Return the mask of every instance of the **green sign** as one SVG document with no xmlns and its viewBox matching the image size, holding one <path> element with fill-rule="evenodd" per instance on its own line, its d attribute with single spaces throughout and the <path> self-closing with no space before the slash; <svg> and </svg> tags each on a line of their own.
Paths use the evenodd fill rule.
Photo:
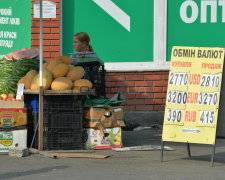
<svg viewBox="0 0 225 180">
<path fill-rule="evenodd" d="M 167 59 L 169 60 L 171 56 L 172 46 L 183 46 L 206 47 L 225 47 L 224 28 L 225 30 L 225 1 L 223 0 L 175 0 L 168 0 L 168 31 L 167 38 L 168 36 L 167 43 L 168 41 L 167 48 Z"/>
<path fill-rule="evenodd" d="M 7 54 L 14 51 L 19 50 L 23 48 L 30 48 L 31 46 L 31 1 L 29 0 L 1 0 L 0 7 L 0 56 Z"/>
<path fill-rule="evenodd" d="M 134 0 L 83 0 L 71 0 L 67 1 L 63 1 L 63 55 L 74 52 L 73 45 L 73 37 L 76 32 L 87 32 L 90 36 L 91 40 L 91 44 L 98 55 L 104 62 L 132 62 L 153 61 L 153 26 L 154 0 L 141 0 L 141 2 Z"/>
</svg>

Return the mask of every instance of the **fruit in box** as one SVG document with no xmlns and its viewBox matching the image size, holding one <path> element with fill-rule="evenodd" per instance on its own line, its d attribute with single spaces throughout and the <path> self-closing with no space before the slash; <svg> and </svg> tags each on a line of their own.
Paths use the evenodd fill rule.
<svg viewBox="0 0 225 180">
<path fill-rule="evenodd" d="M 6 94 L 1 94 L 0 97 L 0 101 L 21 101 L 23 100 L 15 99 L 15 94 L 13 93 L 9 93 L 8 95 Z"/>
<path fill-rule="evenodd" d="M 2 100 L 6 100 L 7 96 L 7 94 L 1 94 L 0 96 Z"/>
</svg>

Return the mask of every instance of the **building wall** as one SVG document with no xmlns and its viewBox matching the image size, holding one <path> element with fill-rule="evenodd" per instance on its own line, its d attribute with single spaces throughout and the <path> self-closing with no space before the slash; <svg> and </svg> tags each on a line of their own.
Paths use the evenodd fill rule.
<svg viewBox="0 0 225 180">
<path fill-rule="evenodd" d="M 167 86 L 168 76 L 168 71 L 161 71 L 151 72 L 146 71 L 144 72 L 110 72 L 106 73 L 106 95 L 108 98 L 112 97 L 115 93 L 119 92 L 123 92 L 125 96 L 126 100 L 123 104 L 124 104 L 126 111 L 160 111 L 164 110 L 165 101 L 166 97 Z"/>
<path fill-rule="evenodd" d="M 43 19 L 43 46 L 44 44 L 43 51 L 43 59 L 46 61 L 48 61 L 55 57 L 59 56 L 60 54 L 60 35 L 61 37 L 60 30 L 61 24 L 60 22 L 61 18 L 61 14 L 60 10 L 61 6 L 60 1 L 62 0 L 50 0 L 58 5 L 55 7 L 57 8 L 56 13 L 57 11 L 57 15 L 56 18 L 52 19 L 48 18 L 47 19 Z M 32 18 L 32 48 L 39 48 L 39 39 L 40 27 L 39 18 Z M 33 2 L 38 1 L 40 0 L 32 0 L 32 14 L 33 12 Z"/>
<path fill-rule="evenodd" d="M 123 103 L 126 111 L 160 111 L 164 110 L 167 86 L 168 75 L 168 71 L 145 71 L 143 72 L 106 72 L 105 80 L 106 84 L 106 97 L 110 98 L 111 97 L 118 92 L 123 92 L 127 100 Z M 45 61 L 49 61 L 53 58 L 59 56 L 61 47 L 60 36 L 61 38 L 60 29 L 61 23 L 60 0 L 53 0 L 51 1 L 57 3 L 57 17 L 54 19 L 43 19 L 43 56 Z M 39 38 L 40 28 L 39 18 L 32 18 L 32 48 L 39 48 Z M 39 1 L 37 0 L 32 0 L 32 2 Z"/>
</svg>

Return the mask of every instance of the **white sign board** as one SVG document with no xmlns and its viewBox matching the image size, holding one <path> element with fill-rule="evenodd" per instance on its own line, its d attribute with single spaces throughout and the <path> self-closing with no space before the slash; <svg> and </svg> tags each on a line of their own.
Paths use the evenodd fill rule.
<svg viewBox="0 0 225 180">
<path fill-rule="evenodd" d="M 42 5 L 43 9 L 42 12 L 42 17 L 45 18 L 56 18 L 56 3 L 49 1 L 43 1 Z M 33 14 L 34 18 L 40 18 L 40 2 L 34 2 L 34 8 L 33 6 L 34 12 Z"/>
<path fill-rule="evenodd" d="M 24 88 L 24 84 L 18 84 L 17 90 L 16 99 L 20 99 L 20 101 L 23 95 Z"/>
</svg>

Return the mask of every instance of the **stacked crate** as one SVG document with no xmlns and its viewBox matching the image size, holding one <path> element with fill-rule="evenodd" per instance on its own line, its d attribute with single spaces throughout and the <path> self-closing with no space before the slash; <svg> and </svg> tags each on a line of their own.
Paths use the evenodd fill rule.
<svg viewBox="0 0 225 180">
<path fill-rule="evenodd" d="M 27 110 L 24 106 L 24 102 L 10 101 L 0 101 L 0 152 L 8 152 L 10 148 L 16 147 L 25 148 L 27 147 Z"/>
<path fill-rule="evenodd" d="M 83 149 L 82 134 L 82 116 L 83 112 L 82 107 L 82 97 L 75 95 L 44 95 L 43 98 L 43 142 L 43 150 L 70 150 Z M 28 107 L 28 141 L 30 146 L 33 139 L 32 147 L 38 148 L 38 130 L 35 134 L 35 130 L 37 126 L 38 120 L 38 111 L 39 113 L 38 106 L 39 102 L 38 95 L 26 94 L 25 97 L 25 101 Z"/>
<path fill-rule="evenodd" d="M 79 64 L 84 68 L 85 72 L 84 80 L 85 79 L 87 79 L 91 81 L 95 90 L 95 96 L 98 97 L 105 97 L 105 74 L 104 65 L 97 63 L 94 64 L 84 63 Z"/>
<path fill-rule="evenodd" d="M 43 150 L 74 150 L 83 148 L 82 135 L 82 117 L 83 113 L 82 108 L 82 96 L 72 95 L 54 95 L 50 96 L 44 96 L 44 110 L 43 123 L 44 121 L 43 128 Z"/>
<path fill-rule="evenodd" d="M 39 108 L 39 95 L 37 94 L 25 94 L 24 99 L 27 109 L 27 119 L 28 135 L 27 139 L 28 137 L 27 143 L 29 148 L 30 147 L 38 148 L 38 140 L 37 135 L 38 137 L 38 132 L 35 133 L 35 130 L 37 130 L 38 121 L 39 115 L 38 116 Z"/>
<path fill-rule="evenodd" d="M 84 68 L 85 72 L 84 79 L 87 79 L 91 81 L 95 90 L 95 97 L 105 97 L 105 74 L 104 63 L 97 57 L 96 53 L 92 52 L 87 53 L 83 52 L 79 52 L 81 53 L 71 53 L 71 57 L 75 66 L 81 66 Z"/>
</svg>

